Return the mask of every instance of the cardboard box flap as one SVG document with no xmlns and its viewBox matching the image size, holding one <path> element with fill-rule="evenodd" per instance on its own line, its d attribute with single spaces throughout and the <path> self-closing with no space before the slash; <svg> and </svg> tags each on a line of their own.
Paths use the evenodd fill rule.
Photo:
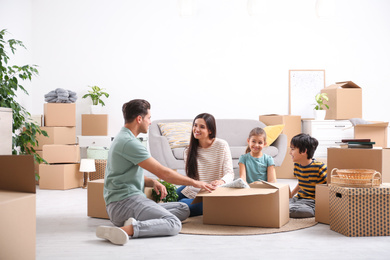
<svg viewBox="0 0 390 260">
<path fill-rule="evenodd" d="M 256 187 L 246 188 L 233 188 L 219 187 L 214 191 L 210 193 L 211 192 L 203 191 L 199 192 L 196 197 L 191 204 L 202 202 L 204 196 L 205 197 L 239 197 L 259 195 L 263 195 L 272 194 L 277 192 L 279 188 L 276 188 L 272 186 L 268 185 L 268 183 L 260 183 L 260 182 L 255 184 Z"/>
<path fill-rule="evenodd" d="M 248 185 L 252 188 L 273 188 L 278 189 L 282 186 L 284 185 L 282 184 L 274 183 L 266 182 L 268 181 L 259 180 L 261 181 L 256 181 Z"/>
<path fill-rule="evenodd" d="M 388 124 L 390 123 L 386 122 L 373 122 L 375 123 L 363 124 L 355 125 L 355 127 L 388 127 Z"/>
<path fill-rule="evenodd" d="M 336 82 L 336 83 L 326 87 L 327 88 L 331 89 L 344 88 L 357 88 L 361 89 L 360 88 L 358 85 L 351 81 L 347 81 L 343 82 Z"/>
</svg>

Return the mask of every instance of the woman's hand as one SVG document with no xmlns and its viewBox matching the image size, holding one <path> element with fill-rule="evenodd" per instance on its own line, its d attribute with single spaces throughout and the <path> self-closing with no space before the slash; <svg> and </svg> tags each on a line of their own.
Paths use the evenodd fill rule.
<svg viewBox="0 0 390 260">
<path fill-rule="evenodd" d="M 158 195 L 160 195 L 160 200 L 164 199 L 167 195 L 167 191 L 165 186 L 158 181 L 156 180 L 154 180 L 153 183 L 153 188 L 157 194 Z"/>
<path fill-rule="evenodd" d="M 216 187 L 212 185 L 205 182 L 199 181 L 194 181 L 193 187 L 200 188 L 202 190 L 209 191 L 207 192 L 212 192 Z"/>
<path fill-rule="evenodd" d="M 225 184 L 225 181 L 221 180 L 215 180 L 210 183 L 210 184 L 214 186 L 215 187 L 217 187 L 221 185 Z"/>
</svg>

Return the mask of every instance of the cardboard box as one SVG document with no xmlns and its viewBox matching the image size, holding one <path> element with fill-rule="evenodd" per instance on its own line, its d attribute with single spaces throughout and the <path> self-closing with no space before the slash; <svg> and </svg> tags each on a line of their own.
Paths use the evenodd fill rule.
<svg viewBox="0 0 390 260">
<path fill-rule="evenodd" d="M 50 165 L 46 164 L 40 164 L 39 169 L 40 175 L 40 179 L 39 183 L 40 189 L 46 189 L 65 190 L 69 189 L 82 187 L 84 179 L 84 173 L 79 172 L 79 168 L 80 164 L 54 164 Z"/>
<path fill-rule="evenodd" d="M 330 224 L 329 213 L 329 186 L 326 184 L 318 184 L 316 185 L 315 196 L 315 218 L 316 222 L 324 223 L 329 225 Z"/>
<path fill-rule="evenodd" d="M 362 89 L 356 84 L 351 81 L 344 82 L 338 82 L 325 88 L 321 90 L 321 93 L 328 93 L 329 100 L 327 103 L 329 107 L 326 111 L 326 115 L 325 119 L 341 119 L 362 118 Z"/>
<path fill-rule="evenodd" d="M 109 217 L 106 210 L 106 207 L 103 195 L 104 185 L 104 179 L 100 179 L 96 180 L 90 181 L 88 183 L 88 190 L 87 194 L 88 198 L 88 202 L 87 215 L 90 217 L 109 219 Z M 146 186 L 144 192 L 147 198 L 152 199 L 152 188 Z"/>
<path fill-rule="evenodd" d="M 0 190 L 0 228 L 1 232 L 0 241 L 1 248 L 0 253 L 0 259 L 35 259 L 36 251 L 36 195 L 33 193 L 17 192 Z"/>
<path fill-rule="evenodd" d="M 48 136 L 48 137 L 41 135 L 37 135 L 36 139 L 38 140 L 38 146 L 34 147 L 35 150 L 41 150 L 43 149 L 43 145 L 52 144 L 75 144 L 76 142 L 76 128 L 74 127 L 42 127 L 41 130 L 45 130 L 47 132 Z"/>
<path fill-rule="evenodd" d="M 289 156 L 290 145 L 291 139 L 297 134 L 301 133 L 301 116 L 287 115 L 260 115 L 259 120 L 267 125 L 277 125 L 284 124 L 285 126 L 281 134 L 285 134 L 287 137 L 287 150 L 286 155 L 283 162 L 281 166 L 276 167 L 276 174 L 277 178 L 291 178 L 289 179 L 295 178 L 293 174 L 293 170 L 294 164 L 290 155 Z"/>
<path fill-rule="evenodd" d="M 43 119 L 43 115 L 31 115 L 31 119 L 29 121 L 36 124 L 37 125 L 41 127 L 44 126 Z"/>
<path fill-rule="evenodd" d="M 289 220 L 289 188 L 288 184 L 260 182 L 250 183 L 250 189 L 225 188 L 219 187 L 213 193 L 205 192 L 200 192 L 195 199 L 193 203 L 197 203 L 203 201 L 203 224 L 210 224 L 263 227 L 270 227 L 279 228 L 286 224 Z"/>
<path fill-rule="evenodd" d="M 343 169 L 373 169 L 381 173 L 382 177 L 382 182 L 390 182 L 390 148 L 381 149 L 381 148 L 366 149 L 348 148 L 328 148 L 327 169 L 327 180 L 328 184 L 331 183 L 331 172 L 334 168 Z"/>
<path fill-rule="evenodd" d="M 354 128 L 354 138 L 359 139 L 371 139 L 371 141 L 375 142 L 375 147 L 381 147 L 385 148 L 389 146 L 387 144 L 388 126 L 388 122 L 375 122 L 371 124 L 367 124 L 355 125 Z"/>
<path fill-rule="evenodd" d="M 359 236 L 390 236 L 390 183 L 376 188 L 349 188 L 330 185 L 330 229 L 346 236 L 354 237 Z"/>
<path fill-rule="evenodd" d="M 0 155 L 0 190 L 7 190 L 11 191 L 24 192 L 35 193 L 36 189 L 35 183 L 34 166 L 34 157 L 31 155 Z"/>
<path fill-rule="evenodd" d="M 80 149 L 79 145 L 71 145 L 55 144 L 52 144 L 48 145 L 44 145 L 42 150 L 43 158 L 44 159 L 49 163 L 79 163 L 80 161 Z"/>
<path fill-rule="evenodd" d="M 44 106 L 44 125 L 53 127 L 56 126 L 67 126 L 69 127 L 76 126 L 76 104 L 74 103 L 45 103 Z"/>
<path fill-rule="evenodd" d="M 0 171 L 0 228 L 1 232 L 0 239 L 0 259 L 35 259 L 36 251 L 36 200 L 35 189 L 34 164 L 33 156 L 29 155 L 8 155 L 4 156 L 0 156 L 0 162 L 1 166 Z"/>
<path fill-rule="evenodd" d="M 85 136 L 107 136 L 108 134 L 108 115 L 106 114 L 82 114 L 82 135 Z"/>
</svg>

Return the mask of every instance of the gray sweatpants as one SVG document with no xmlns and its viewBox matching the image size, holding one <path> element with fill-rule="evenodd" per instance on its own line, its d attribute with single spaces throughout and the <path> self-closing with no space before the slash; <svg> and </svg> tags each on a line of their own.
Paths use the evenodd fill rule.
<svg viewBox="0 0 390 260">
<path fill-rule="evenodd" d="M 295 195 L 295 197 L 289 199 L 289 203 L 290 217 L 293 218 L 305 218 L 314 217 L 315 215 L 315 200 L 311 199 L 298 199 Z"/>
<path fill-rule="evenodd" d="M 190 213 L 188 206 L 184 203 L 177 202 L 163 203 L 158 204 L 142 195 L 135 195 L 120 201 L 110 203 L 107 207 L 107 211 L 111 221 L 115 225 L 119 227 L 123 226 L 125 221 L 131 217 L 137 220 L 137 224 L 133 225 L 134 231 L 133 238 L 144 237 L 166 236 L 177 235 L 181 229 L 181 221 L 187 219 Z"/>
</svg>

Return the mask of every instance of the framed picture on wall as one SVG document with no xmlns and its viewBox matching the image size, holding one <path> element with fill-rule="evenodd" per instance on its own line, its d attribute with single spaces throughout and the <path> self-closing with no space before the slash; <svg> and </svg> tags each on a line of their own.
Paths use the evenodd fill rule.
<svg viewBox="0 0 390 260">
<path fill-rule="evenodd" d="M 289 115 L 299 115 L 303 118 L 314 118 L 315 95 L 320 93 L 321 89 L 325 87 L 325 70 L 289 70 Z"/>
</svg>

